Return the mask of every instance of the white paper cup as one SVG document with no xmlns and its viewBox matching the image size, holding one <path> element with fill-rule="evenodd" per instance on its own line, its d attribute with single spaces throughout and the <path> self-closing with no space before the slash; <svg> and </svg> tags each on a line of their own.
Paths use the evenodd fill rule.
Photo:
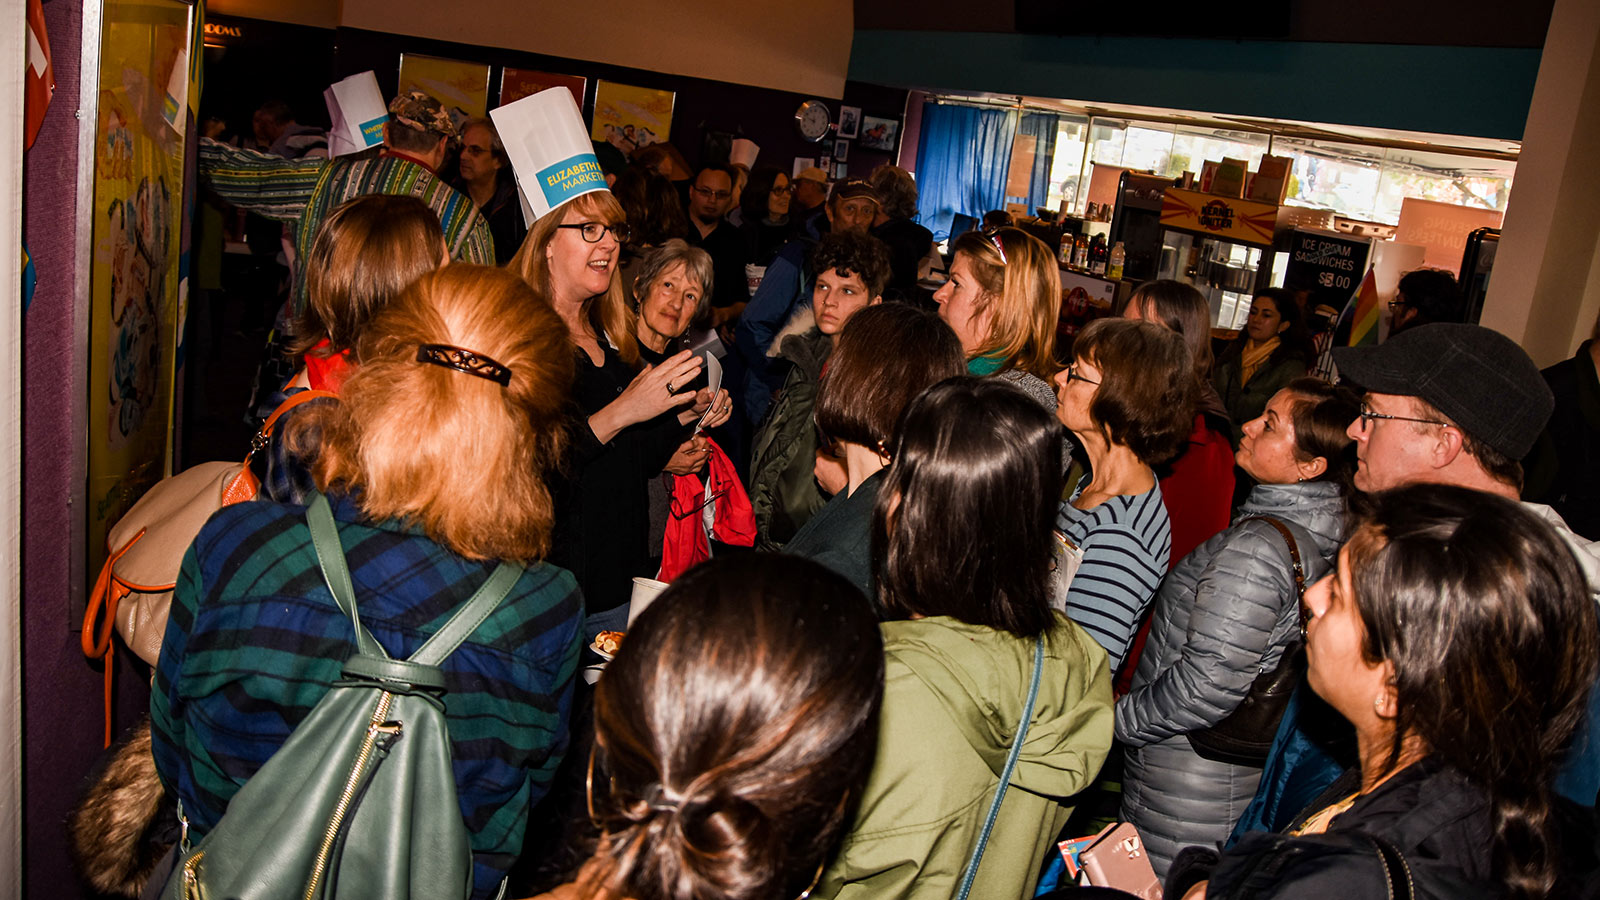
<svg viewBox="0 0 1600 900">
<path fill-rule="evenodd" d="M 641 577 L 632 578 L 633 586 L 627 623 L 630 628 L 633 622 L 642 611 L 664 590 L 668 587 L 667 583 L 653 579 Z"/>
</svg>

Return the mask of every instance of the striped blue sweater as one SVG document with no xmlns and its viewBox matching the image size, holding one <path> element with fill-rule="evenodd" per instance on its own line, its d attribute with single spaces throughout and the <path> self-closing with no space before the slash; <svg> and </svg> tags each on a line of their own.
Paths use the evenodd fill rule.
<svg viewBox="0 0 1600 900">
<path fill-rule="evenodd" d="M 1118 670 L 1165 573 L 1170 551 L 1170 526 L 1157 481 L 1148 492 L 1137 495 L 1119 495 L 1091 509 L 1081 511 L 1068 502 L 1062 504 L 1056 526 L 1083 551 L 1084 557 L 1067 595 L 1067 614 L 1108 651 L 1113 673 Z M 1083 477 L 1073 494 L 1075 499 L 1089 483 L 1090 476 Z"/>
</svg>

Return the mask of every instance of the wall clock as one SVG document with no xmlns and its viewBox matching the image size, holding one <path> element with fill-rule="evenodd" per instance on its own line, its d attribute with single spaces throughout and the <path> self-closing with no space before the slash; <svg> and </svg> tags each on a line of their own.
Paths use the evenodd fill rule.
<svg viewBox="0 0 1600 900">
<path fill-rule="evenodd" d="M 818 142 L 828 135 L 831 128 L 831 112 L 822 102 L 815 100 L 806 100 L 800 104 L 795 114 L 795 122 L 798 133 L 807 141 Z"/>
</svg>

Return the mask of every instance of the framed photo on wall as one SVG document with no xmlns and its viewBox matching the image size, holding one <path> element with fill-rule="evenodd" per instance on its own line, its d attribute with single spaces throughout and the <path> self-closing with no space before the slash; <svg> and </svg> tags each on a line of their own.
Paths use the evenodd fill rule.
<svg viewBox="0 0 1600 900">
<path fill-rule="evenodd" d="M 504 105 L 554 86 L 564 86 L 570 90 L 579 109 L 583 109 L 587 78 L 583 76 L 575 76 L 509 67 L 501 69 L 501 78 L 498 105 Z"/>
<path fill-rule="evenodd" d="M 667 140 L 669 136 L 675 99 L 675 92 L 633 86 L 600 80 L 597 87 L 591 132 L 592 140 L 609 142 L 628 155 L 640 147 Z"/>
<path fill-rule="evenodd" d="M 860 143 L 865 149 L 892 152 L 896 149 L 899 133 L 900 123 L 898 119 L 881 118 L 872 116 L 863 116 L 861 120 Z"/>
<path fill-rule="evenodd" d="M 848 140 L 842 139 L 838 139 L 834 141 L 833 156 L 834 161 L 844 161 L 848 159 L 848 155 L 850 144 Z"/>
<path fill-rule="evenodd" d="M 837 131 L 837 136 L 841 138 L 848 138 L 853 139 L 858 137 L 861 117 L 860 108 L 845 106 L 840 109 Z"/>
<path fill-rule="evenodd" d="M 487 114 L 490 71 L 489 65 L 465 61 L 448 59 L 404 52 L 401 57 L 398 85 L 401 91 L 417 89 L 438 100 L 458 125 L 466 118 L 482 116 Z"/>
</svg>

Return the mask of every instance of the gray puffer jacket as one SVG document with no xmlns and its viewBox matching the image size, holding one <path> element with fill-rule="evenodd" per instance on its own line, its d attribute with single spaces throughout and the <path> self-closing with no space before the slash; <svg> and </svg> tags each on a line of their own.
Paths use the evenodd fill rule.
<svg viewBox="0 0 1600 900">
<path fill-rule="evenodd" d="M 1272 670 L 1298 633 L 1298 604 L 1289 552 L 1282 535 L 1266 521 L 1247 521 L 1251 516 L 1270 516 L 1284 522 L 1295 536 L 1309 585 L 1326 572 L 1342 540 L 1345 504 L 1335 483 L 1316 482 L 1255 486 L 1230 528 L 1214 536 L 1179 562 L 1165 578 L 1154 602 L 1149 636 L 1129 693 L 1116 703 L 1115 735 L 1126 747 L 1122 815 L 1139 829 L 1158 877 L 1182 847 L 1225 840 L 1255 792 L 1262 770 L 1206 760 L 1193 752 L 1186 733 L 1216 724 L 1239 706 L 1259 672 Z"/>
</svg>

